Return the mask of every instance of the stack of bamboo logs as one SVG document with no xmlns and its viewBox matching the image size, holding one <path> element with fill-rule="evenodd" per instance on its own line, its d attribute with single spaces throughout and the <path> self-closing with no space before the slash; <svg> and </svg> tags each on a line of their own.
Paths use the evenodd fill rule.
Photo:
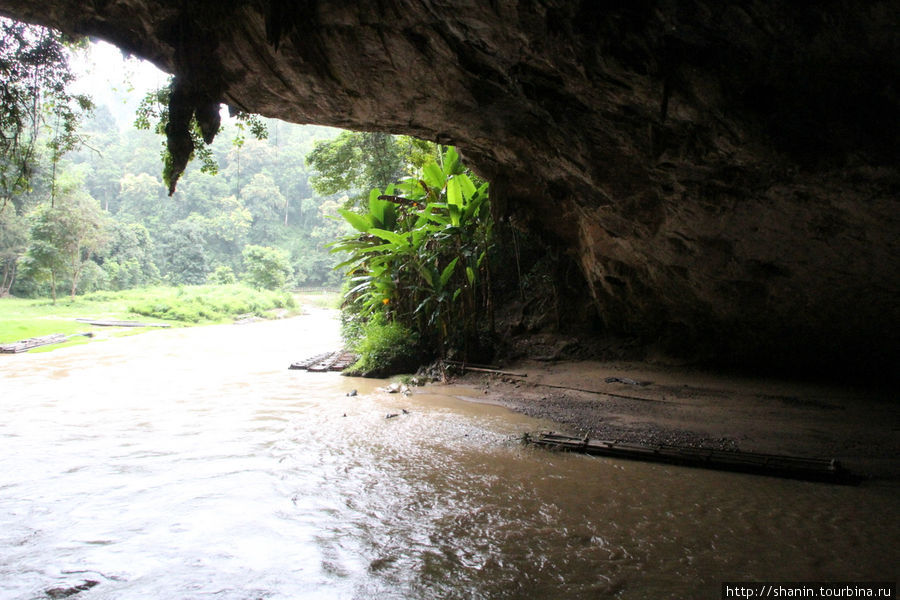
<svg viewBox="0 0 900 600">
<path fill-rule="evenodd" d="M 342 371 L 357 360 L 358 356 L 352 353 L 343 350 L 323 353 L 298 362 L 292 363 L 289 368 L 295 370 L 306 370 L 312 372 Z"/>
<path fill-rule="evenodd" d="M 69 339 L 65 334 L 51 334 L 46 336 L 36 337 L 0 345 L 0 353 L 21 353 L 40 346 L 63 343 Z"/>
</svg>

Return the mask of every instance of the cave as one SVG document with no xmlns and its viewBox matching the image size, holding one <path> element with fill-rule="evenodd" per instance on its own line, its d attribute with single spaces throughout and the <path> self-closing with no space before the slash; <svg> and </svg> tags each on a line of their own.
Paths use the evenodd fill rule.
<svg viewBox="0 0 900 600">
<path fill-rule="evenodd" d="M 490 181 L 496 218 L 542 240 L 579 274 L 562 301 L 584 322 L 582 337 L 625 336 L 638 341 L 647 353 L 756 368 L 891 376 L 900 354 L 900 230 L 900 5 L 891 1 L 766 2 L 642 0 L 620 3 L 591 0 L 492 0 L 487 2 L 319 1 L 101 0 L 0 0 L 0 14 L 111 42 L 175 75 L 180 109 L 201 119 L 217 104 L 292 122 L 407 134 L 458 147 L 470 167 Z"/>
</svg>

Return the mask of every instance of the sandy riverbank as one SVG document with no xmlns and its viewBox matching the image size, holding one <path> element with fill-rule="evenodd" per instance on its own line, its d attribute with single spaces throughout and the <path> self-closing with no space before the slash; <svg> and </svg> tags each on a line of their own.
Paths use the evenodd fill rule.
<svg viewBox="0 0 900 600">
<path fill-rule="evenodd" d="M 524 361 L 504 366 L 502 370 L 524 376 L 468 372 L 454 380 L 479 391 L 477 401 L 499 404 L 528 415 L 555 421 L 563 432 L 597 438 L 647 443 L 662 443 L 836 459 L 856 473 L 875 478 L 900 481 L 900 401 L 889 390 L 738 377 L 642 363 L 580 361 L 572 362 L 548 362 Z"/>
</svg>

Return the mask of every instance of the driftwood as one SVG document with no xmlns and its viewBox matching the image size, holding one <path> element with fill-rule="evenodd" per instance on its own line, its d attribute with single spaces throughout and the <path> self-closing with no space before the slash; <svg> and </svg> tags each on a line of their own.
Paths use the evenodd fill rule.
<svg viewBox="0 0 900 600">
<path fill-rule="evenodd" d="M 495 370 L 499 370 L 501 367 L 494 365 L 480 364 L 462 361 L 444 360 L 445 363 L 449 365 L 464 367 L 472 367 Z"/>
<path fill-rule="evenodd" d="M 517 373 L 493 369 L 474 367 L 463 365 L 459 367 L 463 369 L 463 370 L 495 374 L 508 376 L 515 377 L 524 378 L 528 375 L 524 373 Z"/>
<path fill-rule="evenodd" d="M 821 459 L 747 452 L 660 445 L 643 445 L 568 436 L 549 432 L 543 432 L 536 435 L 525 435 L 523 440 L 527 443 L 548 448 L 617 458 L 646 461 L 798 479 L 844 484 L 859 483 L 859 478 L 843 468 L 835 459 Z"/>
<path fill-rule="evenodd" d="M 472 363 L 468 363 L 459 361 L 445 360 L 444 362 L 449 365 L 468 371 L 481 372 L 522 378 L 527 377 L 527 373 L 518 373 L 500 370 L 499 367 L 491 365 L 480 365 Z"/>
</svg>

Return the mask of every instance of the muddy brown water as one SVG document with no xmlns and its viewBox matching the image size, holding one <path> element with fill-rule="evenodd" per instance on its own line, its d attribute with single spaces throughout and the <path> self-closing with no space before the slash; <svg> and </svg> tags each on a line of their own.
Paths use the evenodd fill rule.
<svg viewBox="0 0 900 600">
<path fill-rule="evenodd" d="M 31 600 L 67 593 L 78 599 L 529 598 L 719 598 L 720 581 L 898 580 L 900 490 L 893 484 L 844 487 L 554 453 L 521 446 L 515 437 L 549 425 L 493 406 L 467 402 L 468 389 L 423 389 L 408 397 L 378 392 L 381 382 L 287 370 L 289 363 L 338 346 L 337 326 L 326 312 L 282 321 L 162 331 L 37 354 L 0 357 L 0 598 Z"/>
</svg>

